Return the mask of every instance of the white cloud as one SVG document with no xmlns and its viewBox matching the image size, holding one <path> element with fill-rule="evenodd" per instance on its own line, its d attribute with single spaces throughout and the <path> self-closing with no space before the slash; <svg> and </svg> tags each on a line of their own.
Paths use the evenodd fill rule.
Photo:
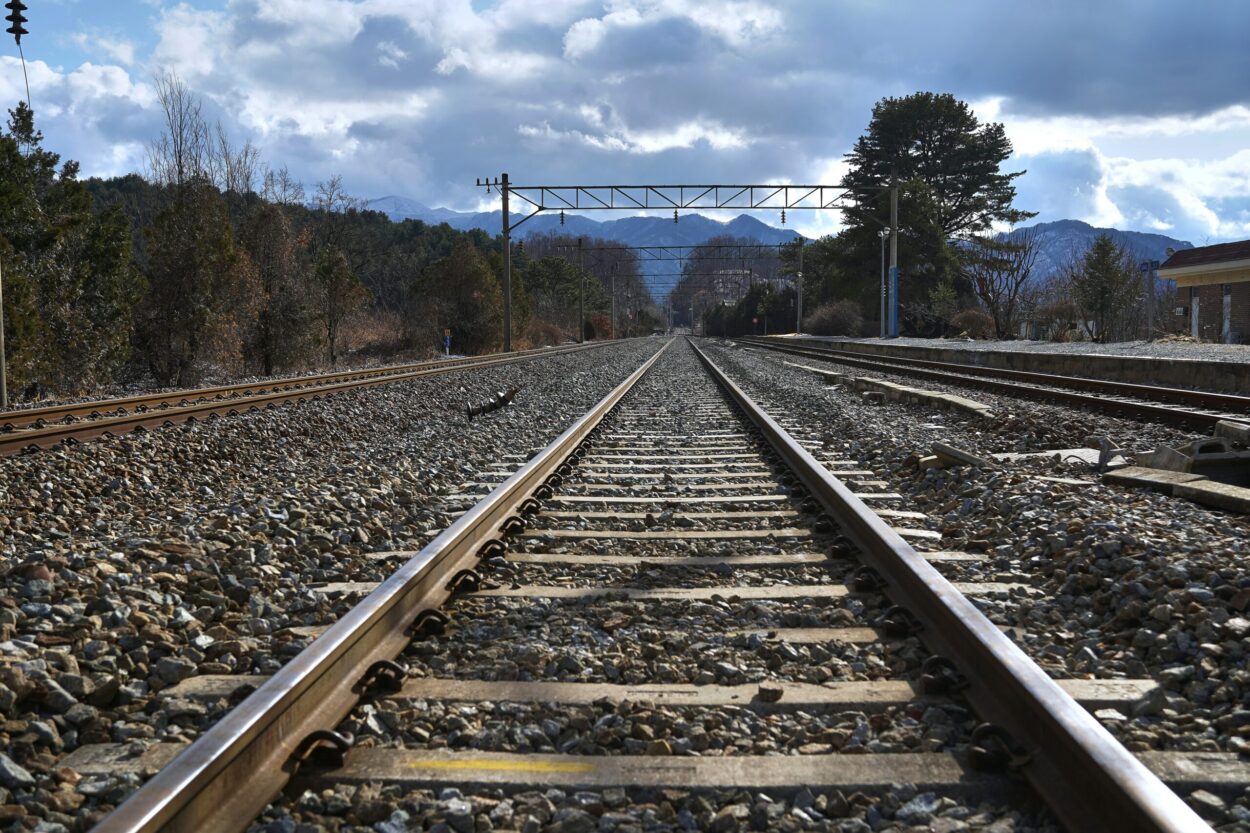
<svg viewBox="0 0 1250 833">
<path fill-rule="evenodd" d="M 752 142 L 744 130 L 728 127 L 717 121 L 694 119 L 661 128 L 631 129 L 609 108 L 599 108 L 583 105 L 577 109 L 592 130 L 556 129 L 547 120 L 537 124 L 524 124 L 518 127 L 517 132 L 527 138 L 561 142 L 570 141 L 600 150 L 642 155 L 659 154 L 669 150 L 690 148 L 702 144 L 714 150 L 729 150 L 747 148 Z"/>
<path fill-rule="evenodd" d="M 396 70 L 400 70 L 400 64 L 408 59 L 408 54 L 396 44 L 390 41 L 380 41 L 377 46 L 378 54 L 378 63 L 383 66 Z"/>
<path fill-rule="evenodd" d="M 85 51 L 102 53 L 106 56 L 124 65 L 131 65 L 135 62 L 136 54 L 136 47 L 133 41 L 96 35 L 90 35 L 80 32 L 73 35 L 73 41 Z"/>
<path fill-rule="evenodd" d="M 763 3 L 744 0 L 616 0 L 607 4 L 610 11 L 601 17 L 584 18 L 568 28 L 564 38 L 565 57 L 572 59 L 580 58 L 595 51 L 612 29 L 628 29 L 668 19 L 682 19 L 736 47 L 743 47 L 756 38 L 772 35 L 782 29 L 783 19 L 779 10 Z"/>
<path fill-rule="evenodd" d="M 223 13 L 197 10 L 184 2 L 176 6 L 163 9 L 157 25 L 159 40 L 153 55 L 153 62 L 158 66 L 171 69 L 190 82 L 211 75 L 220 67 L 219 55 L 229 44 L 230 19 Z"/>
<path fill-rule="evenodd" d="M 1028 167 L 1030 160 L 1058 153 L 1085 152 L 1096 162 L 1097 179 L 1091 183 L 1090 205 L 1082 220 L 1101 226 L 1132 226 L 1223 239 L 1250 235 L 1250 225 L 1242 216 L 1223 217 L 1214 205 L 1217 201 L 1250 197 L 1250 148 L 1244 148 L 1250 131 L 1250 106 L 1238 104 L 1197 116 L 1120 117 L 1028 116 L 1013 112 L 1011 99 L 999 97 L 976 103 L 974 108 L 983 120 L 1002 121 L 1015 149 L 1018 167 Z M 1166 220 L 1137 202 L 1143 194 L 1163 196 L 1179 215 Z M 1226 155 L 1220 152 L 1229 142 L 1244 147 Z"/>
<path fill-rule="evenodd" d="M 1227 133 L 1244 137 L 1250 133 L 1250 106 L 1237 104 L 1198 116 L 1163 115 L 1154 117 L 1128 116 L 1095 118 L 1078 116 L 1054 116 L 1040 117 L 1023 115 L 1013 112 L 1008 98 L 997 97 L 972 104 L 973 108 L 983 121 L 1002 121 L 1017 153 L 1024 156 L 1046 153 L 1092 149 L 1099 146 L 1099 140 L 1152 140 L 1210 136 Z"/>
</svg>

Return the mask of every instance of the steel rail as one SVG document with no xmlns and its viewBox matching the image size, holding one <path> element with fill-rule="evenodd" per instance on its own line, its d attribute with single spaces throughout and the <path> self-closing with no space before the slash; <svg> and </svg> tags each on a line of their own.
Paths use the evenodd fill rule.
<svg viewBox="0 0 1250 833">
<path fill-rule="evenodd" d="M 535 354 L 500 354 L 449 364 L 439 364 L 421 369 L 268 393 L 256 394 L 236 399 L 220 399 L 150 411 L 135 411 L 118 416 L 71 423 L 60 423 L 41 428 L 32 428 L 0 434 L 0 457 L 11 456 L 31 448 L 51 448 L 71 439 L 79 441 L 119 435 L 140 428 L 162 427 L 201 418 L 256 411 L 299 400 L 312 399 L 352 390 L 405 381 L 467 369 L 479 369 L 605 346 L 613 342 L 598 342 L 586 345 L 578 345 Z"/>
<path fill-rule="evenodd" d="M 920 636 L 926 646 L 953 661 L 968 684 L 962 691 L 981 718 L 1005 729 L 1023 751 L 1019 769 L 1070 831 L 1154 833 L 1210 833 L 1210 827 L 1126 749 L 910 545 L 799 444 L 692 342 L 692 346 L 713 377 L 754 423 L 789 468 L 860 549 L 863 559 L 880 574 L 891 600 L 909 610 L 922 623 Z"/>
<path fill-rule="evenodd" d="M 184 405 L 198 400 L 229 396 L 243 396 L 259 392 L 272 392 L 365 378 L 379 378 L 426 368 L 470 366 L 491 356 L 450 359 L 437 359 L 383 367 L 281 378 L 249 383 L 233 384 L 48 406 L 0 412 L 0 431 L 22 428 L 40 421 L 51 422 L 70 417 L 106 416 L 121 411 L 129 411 L 138 406 L 159 407 L 166 405 Z M 589 346 L 604 346 L 607 341 L 585 345 L 570 345 L 551 348 L 539 348 L 507 354 L 514 357 L 532 357 L 538 355 L 555 355 Z"/>
<path fill-rule="evenodd" d="M 930 362 L 926 360 L 892 357 L 867 357 L 862 354 L 793 345 L 784 345 L 758 339 L 737 339 L 741 343 L 754 347 L 858 367 L 901 373 L 951 384 L 975 387 L 1012 396 L 1024 396 L 1158 420 L 1169 424 L 1210 429 L 1219 421 L 1231 419 L 1250 420 L 1250 398 L 1233 395 L 1141 386 L 1132 395 L 1145 395 L 1159 391 L 1191 394 L 1220 399 L 1211 401 L 1231 401 L 1244 410 L 1240 413 L 1209 413 L 1143 401 L 1111 399 L 1105 395 L 1115 392 L 1113 386 L 1125 386 L 1129 383 L 1110 382 L 1044 374 L 1029 374 L 1035 378 L 1028 384 L 979 377 L 974 373 L 984 369 L 971 366 Z M 1103 397 L 1049 386 L 1066 384 L 1070 380 L 1080 380 L 1087 388 L 1104 390 Z M 946 371 L 916 365 L 920 361 L 952 368 Z M 996 374 L 1026 372 L 994 370 Z"/>
<path fill-rule="evenodd" d="M 94 828 L 97 833 L 146 833 L 152 831 L 228 833 L 246 828 L 295 773 L 292 755 L 303 740 L 318 730 L 333 730 L 363 695 L 358 682 L 375 662 L 398 656 L 410 641 L 408 630 L 420 612 L 436 609 L 452 595 L 448 580 L 473 566 L 487 544 L 498 537 L 501 524 L 517 514 L 520 504 L 551 476 L 645 374 L 673 342 L 669 339 L 655 354 L 543 450 L 396 571 L 355 607 L 148 781 Z"/>
<path fill-rule="evenodd" d="M 882 361 L 968 374 L 975 376 L 988 376 L 1034 382 L 1038 384 L 1063 386 L 1079 389 L 1181 403 L 1211 408 L 1216 407 L 1232 408 L 1250 415 L 1250 396 L 1198 390 L 1097 379 L 1093 378 L 1010 369 L 893 355 L 864 353 L 806 344 L 786 345 L 839 356 Z M 743 340 L 757 344 L 777 344 L 771 340 L 751 338 Z"/>
</svg>

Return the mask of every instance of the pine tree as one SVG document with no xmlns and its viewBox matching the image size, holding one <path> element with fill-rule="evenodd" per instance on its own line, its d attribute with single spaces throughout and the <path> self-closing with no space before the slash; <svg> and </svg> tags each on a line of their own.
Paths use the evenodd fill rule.
<svg viewBox="0 0 1250 833">
<path fill-rule="evenodd" d="M 346 256 L 336 246 L 328 245 L 323 247 L 314 270 L 312 284 L 317 314 L 321 322 L 326 340 L 331 367 L 337 366 L 343 324 L 369 300 L 369 294 L 349 265 Z"/>
<path fill-rule="evenodd" d="M 0 255 L 4 260 L 6 341 L 11 387 L 17 389 L 34 384 L 73 393 L 108 382 L 129 354 L 132 315 L 143 290 L 143 279 L 131 261 L 132 243 L 128 222 L 117 210 L 94 214 L 91 195 L 78 179 L 78 165 L 42 148 L 42 135 L 35 129 L 32 111 L 23 103 L 11 112 L 7 133 L 0 135 Z"/>
<path fill-rule="evenodd" d="M 1141 284 L 1131 256 L 1124 247 L 1117 245 L 1109 235 L 1101 234 L 1093 242 L 1078 263 L 1068 267 L 1067 274 L 1071 295 L 1081 315 L 1084 328 L 1092 340 L 1099 342 L 1114 340 L 1119 334 L 1121 320 L 1141 299 Z"/>
<path fill-rule="evenodd" d="M 171 205 L 158 215 L 146 236 L 151 286 L 141 308 L 139 335 L 151 372 L 161 384 L 187 385 L 200 378 L 210 363 L 226 369 L 240 362 L 244 337 L 253 327 L 258 310 L 260 293 L 254 267 L 245 253 L 236 246 L 224 198 L 210 182 L 197 179 L 180 186 Z"/>
<path fill-rule="evenodd" d="M 272 375 L 278 367 L 290 367 L 301 359 L 310 340 L 314 314 L 306 301 L 306 282 L 301 266 L 308 249 L 308 235 L 294 230 L 284 208 L 271 202 L 261 202 L 253 208 L 241 233 L 241 242 L 255 266 L 260 292 L 260 300 L 256 330 L 246 350 L 265 376 Z"/>
<path fill-rule="evenodd" d="M 454 343 L 459 351 L 472 354 L 498 349 L 502 340 L 502 297 L 499 281 L 489 262 L 469 240 L 463 238 L 456 243 L 448 256 L 437 261 L 424 271 L 417 296 L 431 308 L 439 324 L 451 329 Z"/>
</svg>

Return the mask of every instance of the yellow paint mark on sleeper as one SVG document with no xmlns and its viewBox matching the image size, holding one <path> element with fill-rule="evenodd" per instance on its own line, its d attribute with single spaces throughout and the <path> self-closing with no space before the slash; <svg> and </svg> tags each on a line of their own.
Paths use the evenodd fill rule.
<svg viewBox="0 0 1250 833">
<path fill-rule="evenodd" d="M 488 760 L 457 760 L 432 759 L 414 761 L 407 764 L 408 768 L 415 769 L 460 770 L 478 770 L 547 773 L 586 773 L 594 770 L 594 763 L 571 763 L 559 762 Z"/>
</svg>

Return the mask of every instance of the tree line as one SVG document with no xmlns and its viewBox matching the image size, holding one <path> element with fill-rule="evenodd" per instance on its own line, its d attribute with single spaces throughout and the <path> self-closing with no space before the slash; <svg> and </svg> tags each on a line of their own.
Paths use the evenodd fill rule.
<svg viewBox="0 0 1250 833">
<path fill-rule="evenodd" d="M 502 249 L 499 237 L 411 220 L 396 222 L 347 193 L 338 175 L 307 189 L 284 167 L 268 167 L 251 143 L 234 144 L 221 124 L 209 125 L 199 99 L 174 75 L 156 80 L 165 129 L 149 144 L 147 171 L 116 178 L 82 180 L 76 163 L 45 149 L 31 109 L 20 103 L 0 135 L 0 266 L 3 270 L 5 345 L 11 392 L 29 399 L 52 393 L 80 394 L 126 380 L 150 380 L 162 386 L 187 386 L 211 377 L 289 372 L 338 365 L 349 352 L 357 359 L 429 354 L 440 348 L 444 330 L 450 329 L 456 353 L 482 353 L 499 349 L 502 341 Z M 612 332 L 610 280 L 632 299 L 627 321 L 656 315 L 635 262 L 581 271 L 556 251 L 553 237 L 518 245 L 513 270 L 513 338 L 518 345 L 550 344 L 576 337 L 577 281 L 585 281 L 591 337 Z"/>
</svg>

